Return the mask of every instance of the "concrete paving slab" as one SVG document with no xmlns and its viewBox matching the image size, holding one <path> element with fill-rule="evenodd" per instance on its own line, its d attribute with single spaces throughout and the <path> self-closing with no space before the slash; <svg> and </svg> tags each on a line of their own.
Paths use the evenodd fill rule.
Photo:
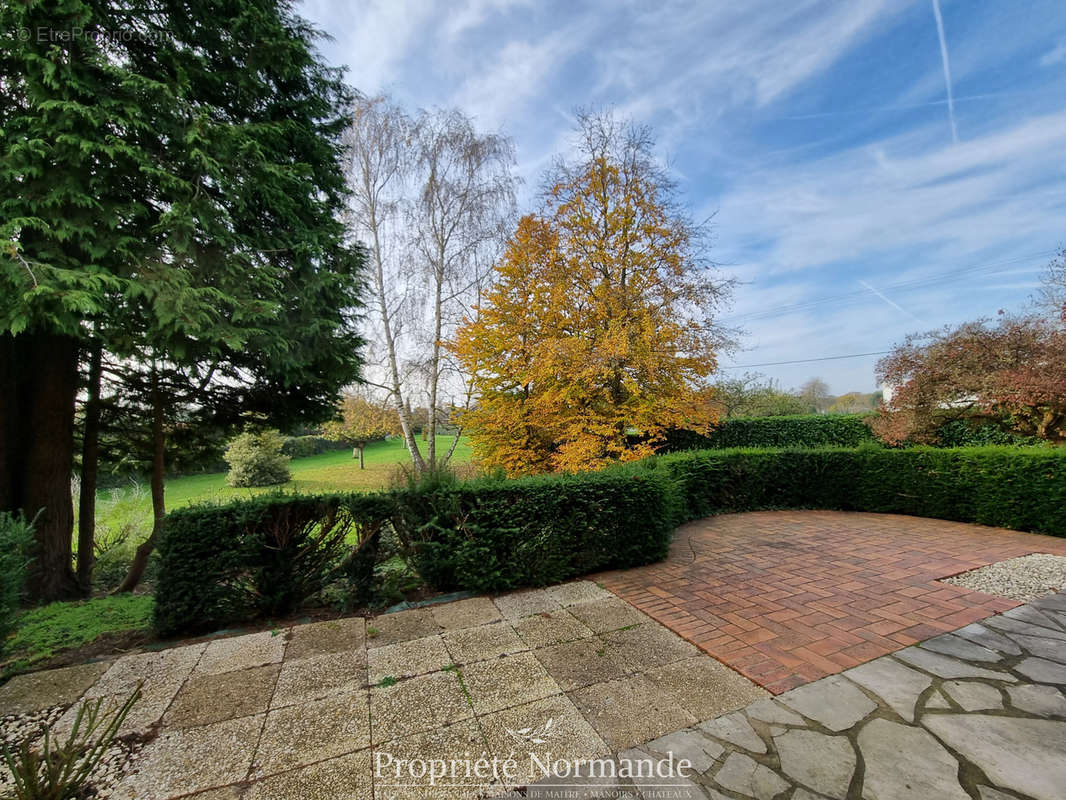
<svg viewBox="0 0 1066 800">
<path fill-rule="evenodd" d="M 534 655 L 545 667 L 563 690 L 568 691 L 592 684 L 617 679 L 626 675 L 627 671 L 612 649 L 599 639 L 595 638 L 534 650 Z"/>
<path fill-rule="evenodd" d="M 613 594 L 592 581 L 575 581 L 548 587 L 548 594 L 564 607 L 612 598 Z"/>
<path fill-rule="evenodd" d="M 583 624 L 566 609 L 552 612 L 545 612 L 524 617 L 514 621 L 514 629 L 526 645 L 531 648 L 538 648 L 581 639 L 593 636 L 593 631 Z"/>
<path fill-rule="evenodd" d="M 463 667 L 461 675 L 475 713 L 480 715 L 494 712 L 513 706 L 522 705 L 561 692 L 560 688 L 541 664 L 531 653 L 526 652 L 487 661 L 476 662 Z"/>
<path fill-rule="evenodd" d="M 487 793 L 494 793 L 494 784 L 479 777 L 475 774 L 466 775 L 466 762 L 472 763 L 482 758 L 491 759 L 491 753 L 478 725 L 474 720 L 466 720 L 392 741 L 375 748 L 375 798 L 386 800 L 471 800 Z M 436 780 L 418 773 L 420 769 L 407 766 L 411 761 L 426 763 L 433 760 L 449 762 L 454 759 L 464 762 L 458 771 L 451 771 Z M 496 790 L 503 787 L 499 784 L 495 784 Z"/>
<path fill-rule="evenodd" d="M 697 656 L 700 652 L 696 647 L 657 623 L 647 623 L 634 627 L 602 634 L 600 638 L 613 651 L 615 656 L 629 672 L 641 671 Z"/>
<path fill-rule="evenodd" d="M 473 711 L 456 672 L 442 671 L 400 681 L 390 686 L 375 686 L 370 689 L 372 737 L 374 745 L 407 736 L 473 717 Z"/>
<path fill-rule="evenodd" d="M 324 761 L 254 782 L 243 796 L 241 800 L 371 800 L 373 788 L 372 777 L 372 758 L 369 749 Z"/>
<path fill-rule="evenodd" d="M 644 674 L 651 682 L 666 692 L 682 707 L 700 721 L 744 707 L 761 698 L 769 697 L 769 693 L 763 688 L 709 656 L 699 655 L 648 670 Z"/>
<path fill-rule="evenodd" d="M 14 676 L 0 688 L 0 716 L 10 714 L 22 714 L 73 703 L 83 695 L 111 666 L 111 662 L 98 662 Z"/>
<path fill-rule="evenodd" d="M 498 596 L 493 601 L 506 619 L 512 620 L 533 614 L 558 610 L 562 606 L 548 589 L 533 589 L 514 592 Z"/>
<path fill-rule="evenodd" d="M 302 766 L 366 748 L 370 743 L 369 689 L 358 689 L 303 704 L 273 710 L 268 713 L 252 767 L 253 777 L 261 777 Z"/>
<path fill-rule="evenodd" d="M 451 662 L 458 664 L 464 664 L 491 659 L 528 649 L 509 623 L 502 621 L 481 626 L 451 631 L 444 634 L 443 639 L 449 653 Z"/>
<path fill-rule="evenodd" d="M 569 609 L 572 614 L 596 633 L 601 633 L 649 622 L 649 618 L 627 602 L 612 595 L 604 599 L 578 605 Z"/>
<path fill-rule="evenodd" d="M 216 640 L 208 644 L 195 669 L 198 673 L 215 674 L 280 662 L 283 657 L 286 639 L 284 633 L 279 631 L 264 631 L 264 632 Z"/>
<path fill-rule="evenodd" d="M 475 597 L 462 600 L 431 606 L 430 610 L 437 625 L 445 631 L 476 627 L 500 620 L 503 616 L 489 597 Z"/>
<path fill-rule="evenodd" d="M 480 717 L 478 721 L 492 753 L 500 759 L 514 758 L 519 764 L 520 774 L 508 785 L 517 786 L 537 782 L 551 776 L 553 762 L 563 760 L 597 758 L 610 755 L 611 749 L 565 695 L 555 695 Z"/>
<path fill-rule="evenodd" d="M 111 796 L 123 800 L 161 800 L 243 780 L 246 776 L 263 722 L 263 714 L 215 723 L 201 727 L 166 731 L 144 748 L 134 767 L 135 771 L 123 779 Z"/>
<path fill-rule="evenodd" d="M 277 708 L 288 705 L 302 704 L 318 698 L 350 691 L 366 685 L 366 668 L 361 662 L 362 654 L 343 652 L 310 657 L 286 662 L 282 666 L 270 707 Z"/>
<path fill-rule="evenodd" d="M 366 623 L 366 642 L 369 649 L 385 646 L 437 634 L 441 632 L 430 607 L 422 607 L 386 614 L 368 619 Z"/>
<path fill-rule="evenodd" d="M 368 681 L 375 685 L 388 676 L 395 678 L 408 677 L 439 670 L 451 663 L 452 659 L 440 635 L 431 636 L 376 648 L 368 651 Z"/>
<path fill-rule="evenodd" d="M 163 719 L 164 726 L 180 728 L 198 726 L 233 718 L 246 716 L 266 711 L 274 691 L 280 669 L 280 664 L 270 664 L 245 670 L 216 674 L 195 674 L 188 679 L 174 698 Z"/>
<path fill-rule="evenodd" d="M 206 644 L 197 644 L 158 651 L 132 654 L 121 658 L 114 662 L 108 670 L 86 693 L 86 697 L 98 697 L 114 695 L 129 695 L 141 683 L 165 685 L 184 682 L 206 649 Z"/>
<path fill-rule="evenodd" d="M 285 654 L 286 659 L 291 660 L 337 652 L 346 652 L 362 649 L 365 643 L 365 620 L 359 616 L 294 626 L 290 631 Z"/>
<path fill-rule="evenodd" d="M 640 674 L 582 688 L 566 693 L 608 745 L 618 751 L 662 736 L 671 731 L 694 724 L 696 720 L 667 694 Z"/>
</svg>

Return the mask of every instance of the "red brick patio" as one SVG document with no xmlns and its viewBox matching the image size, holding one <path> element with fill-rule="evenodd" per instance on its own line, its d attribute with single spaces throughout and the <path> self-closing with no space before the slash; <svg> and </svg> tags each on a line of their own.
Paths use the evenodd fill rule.
<svg viewBox="0 0 1066 800">
<path fill-rule="evenodd" d="M 668 558 L 659 564 L 596 576 L 603 585 L 721 661 L 777 694 L 1021 604 L 937 581 L 995 561 L 1038 552 L 1066 555 L 1066 540 L 982 526 L 897 515 L 818 511 L 787 511 L 723 515 L 691 523 L 677 530 Z"/>
</svg>

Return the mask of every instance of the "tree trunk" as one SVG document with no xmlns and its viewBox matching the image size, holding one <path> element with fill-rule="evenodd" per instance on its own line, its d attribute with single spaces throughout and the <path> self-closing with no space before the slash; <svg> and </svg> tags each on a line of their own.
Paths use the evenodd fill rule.
<svg viewBox="0 0 1066 800">
<path fill-rule="evenodd" d="M 427 428 L 427 455 L 426 460 L 429 470 L 436 471 L 439 467 L 436 457 L 436 438 L 438 394 L 441 354 L 442 316 L 443 266 L 445 255 L 442 248 L 439 254 L 441 265 L 435 272 L 434 338 L 432 352 L 432 359 L 430 367 L 430 389 Z"/>
<path fill-rule="evenodd" d="M 358 448 L 360 467 L 361 470 L 365 469 L 364 458 L 364 446 L 360 445 Z"/>
<path fill-rule="evenodd" d="M 420 476 L 425 470 L 425 463 L 412 429 L 409 410 L 403 396 L 397 351 L 388 308 L 384 275 L 384 271 L 376 210 L 373 209 L 369 220 L 373 241 L 374 271 L 373 275 L 378 308 L 387 349 L 388 362 L 392 393 L 400 420 L 403 437 L 411 458 L 415 474 Z"/>
<path fill-rule="evenodd" d="M 79 502 L 77 565 L 77 577 L 82 593 L 87 596 L 91 589 L 94 560 L 95 504 L 98 479 L 99 435 L 101 414 L 100 401 L 100 389 L 102 370 L 102 342 L 95 338 L 90 345 L 90 358 L 83 435 L 81 480 Z"/>
<path fill-rule="evenodd" d="M 152 433 L 153 446 L 152 469 L 150 485 L 153 510 L 153 527 L 149 538 L 137 547 L 132 563 L 123 581 L 113 590 L 112 594 L 131 592 L 139 583 L 147 567 L 148 561 L 161 533 L 165 519 L 164 485 L 165 471 L 165 440 L 163 396 L 159 383 L 158 372 L 153 368 L 151 379 Z"/>
<path fill-rule="evenodd" d="M 0 509 L 21 511 L 29 518 L 36 517 L 34 558 L 27 583 L 28 592 L 33 599 L 48 601 L 76 596 L 79 588 L 72 567 L 73 507 L 71 485 L 74 444 L 74 409 L 78 378 L 78 342 L 75 337 L 47 332 L 31 331 L 14 336 L 4 335 L 0 353 L 0 461 Z"/>
</svg>

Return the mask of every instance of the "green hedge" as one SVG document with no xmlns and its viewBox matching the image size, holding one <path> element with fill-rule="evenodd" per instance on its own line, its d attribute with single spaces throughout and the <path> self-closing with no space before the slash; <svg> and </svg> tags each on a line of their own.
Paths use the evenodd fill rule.
<svg viewBox="0 0 1066 800">
<path fill-rule="evenodd" d="M 678 516 L 673 487 L 662 474 L 605 473 L 446 485 L 374 495 L 276 496 L 180 510 L 169 514 L 159 550 L 159 578 L 156 589 L 155 625 L 162 634 L 196 631 L 236 621 L 287 614 L 339 576 L 353 600 L 366 600 L 374 594 L 374 558 L 380 529 L 391 524 L 422 578 L 436 588 L 487 591 L 554 583 L 601 569 L 630 567 L 664 558 Z M 365 543 L 353 557 L 353 543 Z"/>
<path fill-rule="evenodd" d="M 475 482 L 423 491 L 416 490 L 398 494 L 397 532 L 408 546 L 420 575 L 436 588 L 497 591 L 523 586 L 547 585 L 599 570 L 634 566 L 664 559 L 679 512 L 673 484 L 662 473 L 607 472 L 566 476 L 550 476 L 512 481 Z"/>
<path fill-rule="evenodd" d="M 551 584 L 600 570 L 631 567 L 665 558 L 673 528 L 681 522 L 720 513 L 766 509 L 809 508 L 886 512 L 947 519 L 1066 536 L 1066 448 L 920 448 L 896 450 L 866 444 L 854 449 L 717 450 L 676 453 L 591 474 L 433 485 L 374 495 L 268 496 L 220 506 L 201 506 L 174 512 L 168 518 L 160 548 L 155 620 L 162 634 L 200 630 L 238 620 L 289 613 L 331 581 L 343 579 L 352 598 L 369 598 L 375 591 L 374 563 L 379 531 L 389 526 L 422 579 L 437 589 L 487 591 Z"/>
<path fill-rule="evenodd" d="M 332 440 L 316 435 L 305 435 L 303 436 L 292 436 L 286 437 L 281 449 L 282 454 L 295 458 L 303 458 L 318 455 L 322 453 L 340 450 L 350 450 L 351 446 L 346 443 Z"/>
<path fill-rule="evenodd" d="M 1066 536 L 1066 449 L 994 447 L 888 449 L 871 446 L 854 449 L 704 451 L 672 454 L 653 461 L 651 468 L 664 471 L 678 488 L 683 518 L 694 519 L 718 513 L 779 508 L 818 508 L 893 513 L 947 519 Z"/>
<path fill-rule="evenodd" d="M 162 635 L 205 630 L 236 621 L 289 614 L 334 579 L 346 580 L 355 595 L 371 585 L 378 533 L 394 508 L 390 499 L 376 495 L 265 496 L 220 505 L 199 505 L 169 513 L 158 550 L 159 576 L 156 587 L 155 626 Z"/>
<path fill-rule="evenodd" d="M 873 441 L 875 437 L 866 422 L 870 414 L 814 414 L 773 417 L 735 418 L 723 420 L 706 436 L 691 431 L 675 430 L 668 433 L 663 452 L 709 449 L 755 448 L 821 447 L 826 446 L 855 447 L 865 442 Z"/>
</svg>

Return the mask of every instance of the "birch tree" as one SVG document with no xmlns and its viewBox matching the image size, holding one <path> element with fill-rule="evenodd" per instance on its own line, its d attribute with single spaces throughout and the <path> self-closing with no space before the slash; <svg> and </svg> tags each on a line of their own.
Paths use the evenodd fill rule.
<svg viewBox="0 0 1066 800">
<path fill-rule="evenodd" d="M 456 435 L 448 452 L 438 455 L 436 434 L 444 413 L 444 394 L 460 394 L 468 404 L 471 387 L 444 345 L 485 286 L 502 233 L 514 210 L 513 144 L 504 136 L 478 133 L 470 119 L 456 109 L 423 112 L 413 119 L 389 97 L 381 96 L 358 101 L 348 137 L 351 233 L 364 240 L 370 255 L 370 282 L 376 305 L 372 335 L 380 343 L 382 380 L 378 384 L 395 406 L 416 475 L 446 467 L 460 436 Z M 416 397 L 427 406 L 424 455 L 416 438 L 411 411 Z"/>
<path fill-rule="evenodd" d="M 384 386 L 397 411 L 404 440 L 417 475 L 425 472 L 426 465 L 414 434 L 397 335 L 406 299 L 392 265 L 403 254 L 396 227 L 401 220 L 405 204 L 405 191 L 413 169 L 412 146 L 413 123 L 405 112 L 388 97 L 378 96 L 371 98 L 360 98 L 354 107 L 352 124 L 346 138 L 348 156 L 347 179 L 351 195 L 348 218 L 352 233 L 364 240 L 369 252 L 373 313 L 375 320 L 373 328 L 384 350 Z"/>
</svg>

